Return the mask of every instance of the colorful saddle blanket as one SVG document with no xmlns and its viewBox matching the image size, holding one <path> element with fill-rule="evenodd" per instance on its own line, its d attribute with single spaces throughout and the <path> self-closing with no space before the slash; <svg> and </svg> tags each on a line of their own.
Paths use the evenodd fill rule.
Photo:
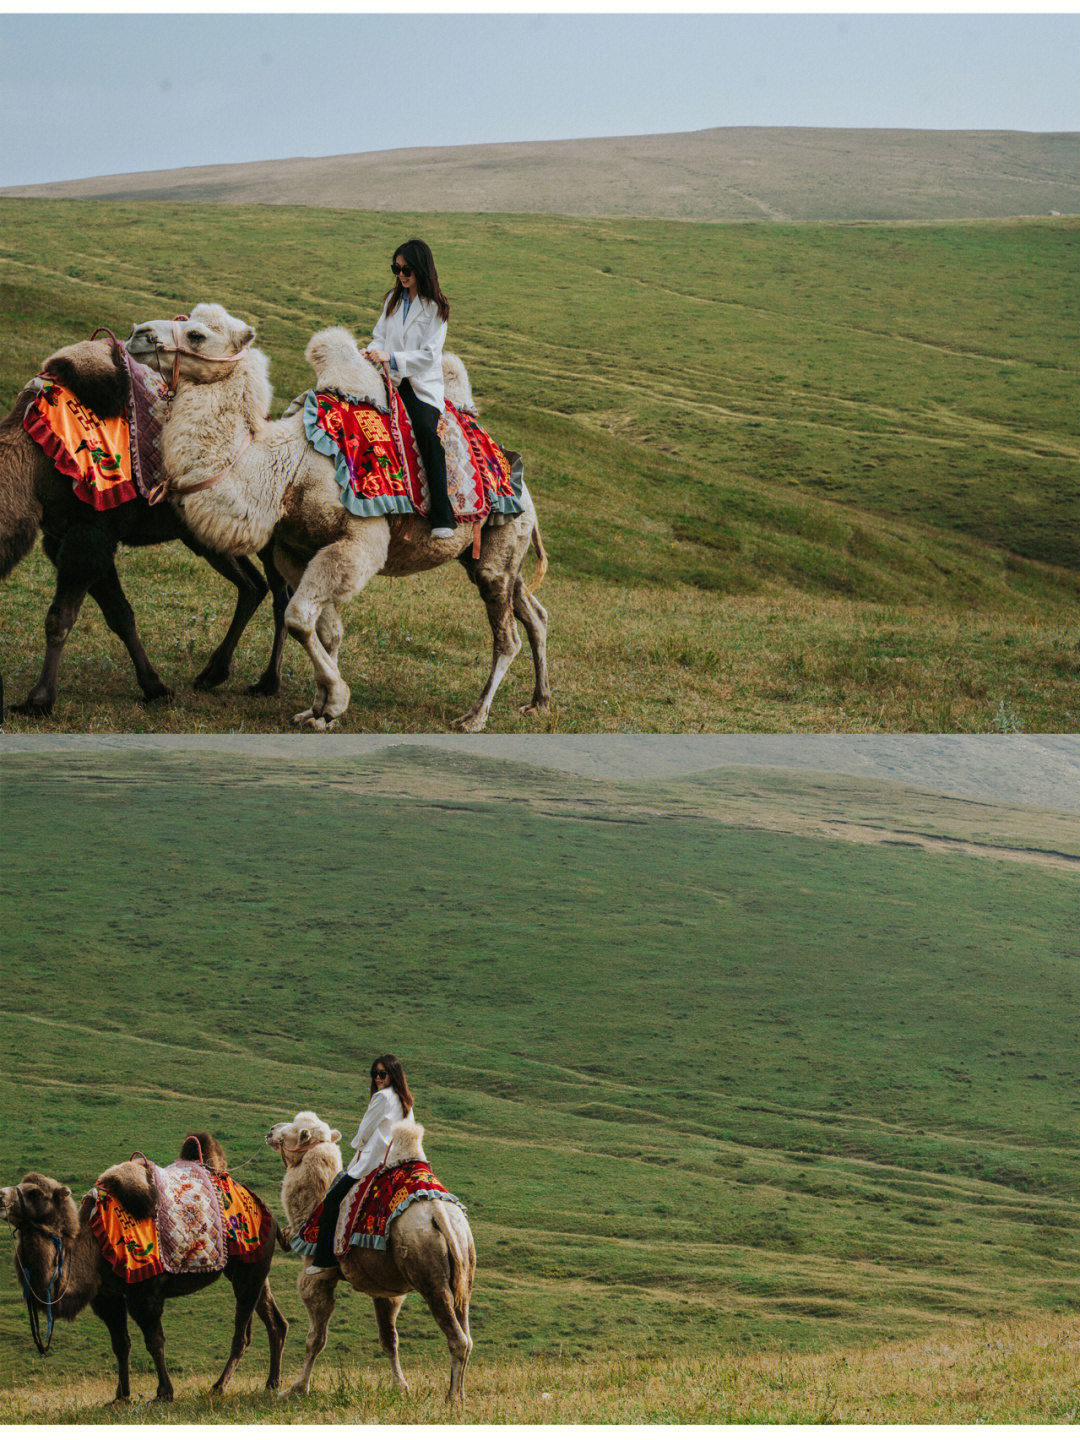
<svg viewBox="0 0 1080 1440">
<path fill-rule="evenodd" d="M 372 405 L 344 398 L 332 392 L 308 391 L 304 405 L 304 423 L 308 440 L 319 452 L 334 460 L 343 505 L 355 515 L 430 514 L 428 486 L 409 417 L 399 394 L 392 389 L 393 418 L 404 443 L 405 456 L 400 455 L 391 418 Z M 438 426 L 446 457 L 448 494 L 458 522 L 483 521 L 493 512 L 511 516 L 522 512 L 520 458 L 514 464 L 472 416 L 448 403 Z"/>
<path fill-rule="evenodd" d="M 334 1240 L 334 1255 L 340 1259 L 354 1246 L 379 1250 L 387 1249 L 389 1226 L 415 1200 L 436 1198 L 465 1208 L 460 1200 L 445 1189 L 434 1175 L 426 1161 L 417 1160 L 377 1171 L 368 1189 L 369 1176 L 362 1177 L 345 1196 L 339 1211 Z M 300 1254 L 314 1254 L 323 1207 L 320 1203 L 297 1234 L 290 1241 L 291 1249 Z"/>
<path fill-rule="evenodd" d="M 72 479 L 75 496 L 102 512 L 142 495 L 146 498 L 163 477 L 160 444 L 161 414 L 165 398 L 165 383 L 145 367 L 135 363 L 118 344 L 115 351 L 130 380 L 126 414 L 103 420 L 83 405 L 71 391 L 47 374 L 37 378 L 38 393 L 24 413 L 24 428 L 51 458 L 59 471 Z"/>
<path fill-rule="evenodd" d="M 276 1224 L 265 1204 L 229 1176 L 211 1171 L 196 1162 L 178 1161 L 163 1169 L 149 1162 L 150 1172 L 160 1194 L 156 1215 L 142 1220 L 131 1216 L 116 1197 L 101 1187 L 92 1192 L 97 1200 L 90 1216 L 91 1228 L 114 1272 L 127 1283 L 135 1283 L 161 1274 L 220 1272 L 232 1257 L 248 1263 L 262 1257 L 276 1236 Z"/>
</svg>

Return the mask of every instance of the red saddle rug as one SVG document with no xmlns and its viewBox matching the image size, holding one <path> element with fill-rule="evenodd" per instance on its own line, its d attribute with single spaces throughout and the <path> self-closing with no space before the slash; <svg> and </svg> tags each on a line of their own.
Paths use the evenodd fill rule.
<svg viewBox="0 0 1080 1440">
<path fill-rule="evenodd" d="M 161 1274 L 219 1272 L 233 1258 L 249 1263 L 262 1257 L 276 1236 L 276 1224 L 271 1213 L 259 1198 L 225 1174 L 218 1174 L 195 1162 L 178 1161 L 163 1169 L 149 1162 L 150 1171 L 159 1192 L 159 1203 L 154 1217 L 134 1218 L 114 1195 L 100 1186 L 94 1190 L 95 1204 L 90 1216 L 91 1228 L 109 1265 L 125 1283 L 135 1283 Z"/>
<path fill-rule="evenodd" d="M 311 444 L 334 461 L 343 505 L 356 515 L 431 513 L 426 478 L 408 414 L 397 390 L 392 390 L 393 417 L 384 414 L 372 405 L 354 402 L 331 392 L 307 392 L 304 409 L 305 431 Z M 509 515 L 521 513 L 521 472 L 481 426 L 475 417 L 447 403 L 438 427 L 446 458 L 448 495 L 458 522 L 484 521 L 493 511 Z M 400 453 L 394 430 L 401 436 L 404 454 Z"/>
<path fill-rule="evenodd" d="M 35 378 L 37 394 L 24 413 L 23 428 L 48 455 L 61 473 L 72 479 L 75 496 L 99 511 L 109 510 L 140 495 L 148 497 L 163 476 L 160 448 L 161 415 L 165 400 L 165 383 L 148 369 L 131 360 L 114 339 L 115 354 L 128 375 L 128 401 L 124 415 L 103 420 L 80 402 L 73 392 L 47 373 Z"/>
<path fill-rule="evenodd" d="M 354 1246 L 379 1250 L 387 1249 L 389 1226 L 415 1200 L 436 1198 L 465 1208 L 460 1200 L 452 1194 L 438 1181 L 427 1162 L 415 1160 L 387 1169 L 378 1170 L 368 1189 L 369 1175 L 361 1178 L 345 1196 L 339 1211 L 334 1240 L 334 1254 L 339 1260 Z M 321 1202 L 289 1244 L 296 1253 L 314 1255 L 323 1207 Z"/>
</svg>

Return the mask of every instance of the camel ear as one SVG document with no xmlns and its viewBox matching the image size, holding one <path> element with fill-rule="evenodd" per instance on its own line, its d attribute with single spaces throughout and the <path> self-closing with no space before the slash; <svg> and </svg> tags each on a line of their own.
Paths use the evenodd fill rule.
<svg viewBox="0 0 1080 1440">
<path fill-rule="evenodd" d="M 238 350 L 245 348 L 251 344 L 255 337 L 255 330 L 250 326 L 242 323 L 238 328 L 234 330 L 231 337 Z"/>
<path fill-rule="evenodd" d="M 300 1131 L 298 1138 L 298 1144 L 306 1144 L 310 1137 L 310 1132 L 306 1127 Z"/>
<path fill-rule="evenodd" d="M 330 1139 L 331 1143 L 336 1143 L 340 1141 L 342 1137 L 341 1131 L 333 1129 L 330 1135 Z"/>
<path fill-rule="evenodd" d="M 71 1196 L 72 1193 L 70 1187 L 63 1185 L 59 1185 L 54 1193 L 54 1197 L 58 1200 L 62 1200 Z"/>
</svg>

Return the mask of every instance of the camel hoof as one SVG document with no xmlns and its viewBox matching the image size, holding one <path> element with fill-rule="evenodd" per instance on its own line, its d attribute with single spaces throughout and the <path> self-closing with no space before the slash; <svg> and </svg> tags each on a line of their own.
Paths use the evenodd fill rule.
<svg viewBox="0 0 1080 1440">
<path fill-rule="evenodd" d="M 229 678 L 229 667 L 213 666 L 209 664 L 192 680 L 192 688 L 197 691 L 205 691 L 210 690 L 221 684 Z"/>
<path fill-rule="evenodd" d="M 170 701 L 175 698 L 173 690 L 162 682 L 159 685 L 144 693 L 141 703 L 146 705 L 159 700 L 166 701 Z"/>
<path fill-rule="evenodd" d="M 278 695 L 281 687 L 280 676 L 272 674 L 264 674 L 258 681 L 247 687 L 246 693 L 253 696 L 268 697 L 274 697 Z"/>
<path fill-rule="evenodd" d="M 31 694 L 24 702 L 15 704 L 9 707 L 9 712 L 32 718 L 48 717 L 52 713 L 54 701 L 50 698 L 37 700 Z"/>
<path fill-rule="evenodd" d="M 527 705 L 520 707 L 520 713 L 524 716 L 546 716 L 549 712 L 550 706 L 547 700 L 531 702 Z"/>
<path fill-rule="evenodd" d="M 324 717 L 310 714 L 302 723 L 301 728 L 310 731 L 318 733 L 325 733 L 328 728 L 328 723 Z"/>
<path fill-rule="evenodd" d="M 483 731 L 486 721 L 486 716 L 482 717 L 473 712 L 468 713 L 452 721 L 449 726 L 450 731 L 461 733 L 479 733 Z"/>
</svg>

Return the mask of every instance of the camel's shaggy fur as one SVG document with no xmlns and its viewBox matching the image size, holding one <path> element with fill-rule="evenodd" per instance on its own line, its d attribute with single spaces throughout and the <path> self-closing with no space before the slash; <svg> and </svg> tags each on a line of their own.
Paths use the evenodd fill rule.
<svg viewBox="0 0 1080 1440">
<path fill-rule="evenodd" d="M 471 526 L 459 525 L 452 539 L 435 540 L 427 523 L 352 516 L 341 503 L 333 463 L 308 445 L 300 413 L 273 423 L 264 420 L 270 395 L 265 356 L 237 339 L 250 329 L 215 305 L 198 305 L 179 327 L 183 346 L 233 363 L 215 365 L 187 354 L 181 358 L 178 388 L 162 438 L 166 465 L 178 492 L 177 504 L 189 526 L 212 548 L 240 556 L 261 548 L 273 535 L 275 559 L 294 590 L 285 617 L 289 631 L 303 645 L 312 662 L 316 689 L 312 705 L 293 719 L 306 728 L 325 731 L 347 711 L 350 693 L 336 661 L 344 632 L 339 610 L 377 574 L 400 576 L 418 573 L 457 557 L 484 598 L 494 639 L 492 669 L 479 701 L 452 726 L 467 731 L 483 730 L 495 691 L 521 645 L 516 620 L 524 625 L 533 653 L 536 687 L 525 713 L 546 713 L 550 700 L 546 658 L 547 616 L 522 579 L 522 566 L 530 546 L 536 548 L 542 577 L 546 560 L 531 499 L 523 488 L 524 513 L 504 525 L 483 529 L 479 560 L 470 555 Z M 359 395 L 381 393 L 376 368 L 361 355 L 349 332 L 339 329 L 320 332 L 307 347 L 320 385 Z M 172 369 L 173 321 L 151 321 L 135 326 L 127 347 L 135 357 L 169 375 Z M 192 487 L 216 477 L 212 486 L 193 494 Z"/>
<path fill-rule="evenodd" d="M 405 1391 L 408 1387 L 399 1362 L 396 1317 L 409 1290 L 421 1293 L 446 1337 L 451 1354 L 450 1401 L 464 1399 L 464 1373 L 472 1347 L 469 1329 L 469 1307 L 476 1262 L 474 1241 L 462 1208 L 435 1200 L 417 1200 L 392 1223 L 387 1251 L 352 1248 L 333 1269 L 310 1277 L 303 1269 L 297 1288 L 311 1318 L 303 1368 L 290 1393 L 308 1394 L 313 1366 L 324 1347 L 338 1280 L 344 1275 L 355 1290 L 372 1295 L 382 1347 L 389 1358 L 396 1383 Z M 334 1179 L 322 1153 L 328 1147 L 322 1136 L 333 1132 L 310 1111 L 273 1126 L 265 1139 L 281 1154 L 286 1167 L 282 1188 L 282 1202 L 292 1230 L 303 1225 Z M 422 1147 L 423 1127 L 403 1120 L 393 1127 L 388 1163 L 425 1158 Z M 310 1149 L 302 1135 L 317 1142 Z"/>
<path fill-rule="evenodd" d="M 474 415 L 477 411 L 466 367 L 458 356 L 450 352 L 444 352 L 442 369 L 446 399 L 458 409 Z"/>
<path fill-rule="evenodd" d="M 305 350 L 305 356 L 315 373 L 317 390 L 329 390 L 374 405 L 385 412 L 388 408 L 385 384 L 377 367 L 361 355 L 350 332 L 340 327 L 319 331 L 310 340 Z"/>
</svg>

